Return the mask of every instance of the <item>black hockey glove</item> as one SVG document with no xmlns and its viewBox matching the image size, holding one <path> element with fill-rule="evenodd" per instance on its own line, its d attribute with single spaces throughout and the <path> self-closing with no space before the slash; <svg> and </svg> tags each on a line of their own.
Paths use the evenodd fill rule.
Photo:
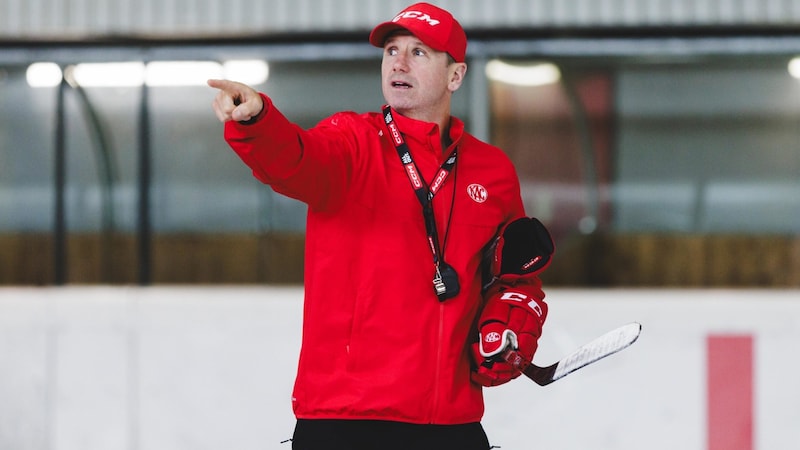
<svg viewBox="0 0 800 450">
<path fill-rule="evenodd" d="M 525 217 L 513 221 L 505 225 L 494 239 L 485 249 L 482 262 L 482 284 L 484 293 L 494 283 L 499 280 L 513 284 L 517 279 L 536 275 L 544 270 L 550 263 L 555 248 L 553 241 L 547 229 L 538 219 Z"/>
</svg>

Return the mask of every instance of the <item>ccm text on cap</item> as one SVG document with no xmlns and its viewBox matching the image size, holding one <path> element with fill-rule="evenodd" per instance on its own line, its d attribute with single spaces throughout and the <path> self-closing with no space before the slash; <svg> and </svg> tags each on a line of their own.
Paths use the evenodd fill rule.
<svg viewBox="0 0 800 450">
<path fill-rule="evenodd" d="M 377 25 L 372 31 L 369 38 L 370 43 L 377 47 L 383 47 L 387 37 L 391 32 L 401 29 L 409 31 L 427 45 L 435 50 L 446 52 L 457 62 L 464 62 L 467 44 L 466 34 L 457 20 L 447 11 L 431 4 L 422 2 L 414 4 L 406 8 L 391 20 Z"/>
</svg>

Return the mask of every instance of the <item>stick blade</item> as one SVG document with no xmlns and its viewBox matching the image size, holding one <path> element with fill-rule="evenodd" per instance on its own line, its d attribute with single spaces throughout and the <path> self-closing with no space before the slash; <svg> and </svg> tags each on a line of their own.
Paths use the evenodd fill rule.
<svg viewBox="0 0 800 450">
<path fill-rule="evenodd" d="M 620 327 L 602 335 L 581 347 L 563 359 L 547 367 L 540 367 L 532 364 L 527 367 L 524 372 L 526 376 L 538 384 L 544 386 L 562 378 L 579 369 L 620 351 L 634 343 L 639 337 L 641 330 L 641 324 L 634 322 Z"/>
</svg>

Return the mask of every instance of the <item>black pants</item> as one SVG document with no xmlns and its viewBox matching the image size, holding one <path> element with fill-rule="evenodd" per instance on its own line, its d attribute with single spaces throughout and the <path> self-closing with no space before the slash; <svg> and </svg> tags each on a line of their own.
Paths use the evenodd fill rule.
<svg viewBox="0 0 800 450">
<path fill-rule="evenodd" d="M 388 421 L 368 420 L 305 420 L 301 419 L 297 421 L 292 443 L 292 450 L 445 450 L 486 450 L 490 448 L 486 435 L 480 423 L 472 423 L 460 425 L 422 425 Z"/>
</svg>

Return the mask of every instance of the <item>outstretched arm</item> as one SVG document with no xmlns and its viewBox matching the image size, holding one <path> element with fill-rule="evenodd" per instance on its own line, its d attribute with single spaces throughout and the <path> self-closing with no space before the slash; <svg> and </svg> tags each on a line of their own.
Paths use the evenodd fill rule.
<svg viewBox="0 0 800 450">
<path fill-rule="evenodd" d="M 348 119 L 344 116 L 329 120 L 307 131 L 290 121 L 272 103 L 269 97 L 242 83 L 225 80 L 211 79 L 206 83 L 217 91 L 211 107 L 219 120 L 224 123 L 224 135 L 227 142 L 241 159 L 251 168 L 255 177 L 262 182 L 269 185 L 277 192 L 306 203 L 312 208 L 319 210 L 334 208 L 343 200 L 357 156 L 357 143 L 351 138 L 353 134 L 345 123 Z"/>
</svg>

